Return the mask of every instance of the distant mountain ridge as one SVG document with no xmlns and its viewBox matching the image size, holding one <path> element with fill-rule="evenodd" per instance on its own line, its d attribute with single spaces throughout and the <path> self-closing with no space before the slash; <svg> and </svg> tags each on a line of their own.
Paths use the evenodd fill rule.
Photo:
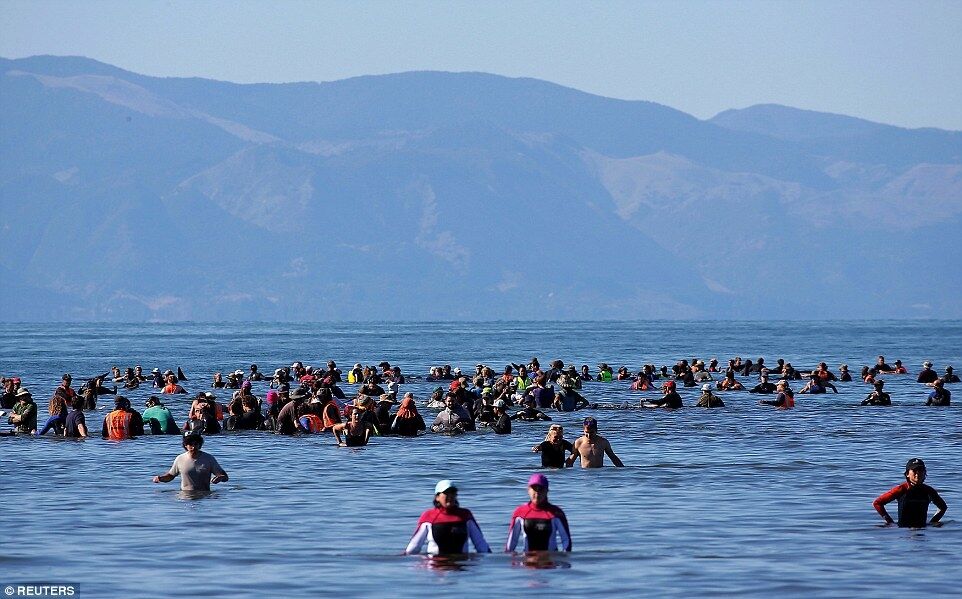
<svg viewBox="0 0 962 599">
<path fill-rule="evenodd" d="M 608 99 L 534 79 L 513 79 L 480 73 L 414 72 L 319 83 L 241 85 L 200 79 L 152 78 L 80 57 L 44 57 L 0 61 L 0 272 L 8 276 L 2 320 L 247 320 L 571 318 L 819 318 L 962 316 L 959 277 L 952 274 L 961 254 L 957 231 L 962 213 L 962 133 L 932 129 L 908 130 L 849 117 L 768 105 L 726 111 L 706 121 L 656 103 Z"/>
</svg>

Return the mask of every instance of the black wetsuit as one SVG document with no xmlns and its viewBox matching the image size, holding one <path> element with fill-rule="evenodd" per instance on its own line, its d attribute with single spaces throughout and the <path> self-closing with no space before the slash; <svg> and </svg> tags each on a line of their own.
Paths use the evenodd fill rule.
<svg viewBox="0 0 962 599">
<path fill-rule="evenodd" d="M 950 404 L 951 393 L 947 390 L 943 388 L 936 388 L 929 396 L 926 405 L 937 406 L 949 406 Z"/>
<path fill-rule="evenodd" d="M 880 391 L 873 391 L 860 404 L 864 406 L 869 405 L 876 405 L 887 406 L 891 405 L 890 394 Z"/>
<path fill-rule="evenodd" d="M 556 446 L 549 441 L 545 440 L 539 445 L 542 463 L 542 467 L 551 468 L 564 468 L 566 453 L 573 451 L 573 447 L 572 443 L 566 440 L 562 440 L 560 445 Z"/>
<path fill-rule="evenodd" d="M 511 418 L 503 411 L 491 425 L 493 431 L 498 434 L 511 434 Z"/>
<path fill-rule="evenodd" d="M 776 389 L 776 385 L 772 383 L 768 382 L 761 382 L 749 391 L 749 393 L 758 394 L 770 394 L 774 393 Z"/>
<path fill-rule="evenodd" d="M 928 368 L 924 368 L 919 374 L 917 378 L 917 382 L 925 384 L 931 383 L 935 381 L 939 378 L 937 374 L 934 369 Z"/>
<path fill-rule="evenodd" d="M 872 505 L 882 516 L 888 516 L 884 508 L 885 504 L 896 499 L 898 503 L 898 514 L 897 523 L 899 527 L 920 528 L 926 526 L 927 513 L 930 501 L 935 504 L 941 510 L 947 509 L 944 501 L 933 488 L 923 483 L 918 484 L 913 486 L 906 482 L 895 487 L 877 498 Z"/>
<path fill-rule="evenodd" d="M 683 407 L 682 397 L 675 391 L 671 391 L 659 399 L 645 402 L 648 407 L 665 407 L 669 409 L 678 409 Z"/>
</svg>

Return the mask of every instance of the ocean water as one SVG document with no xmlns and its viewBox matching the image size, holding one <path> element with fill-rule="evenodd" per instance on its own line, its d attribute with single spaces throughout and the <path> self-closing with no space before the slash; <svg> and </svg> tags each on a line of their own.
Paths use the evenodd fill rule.
<svg viewBox="0 0 962 599">
<path fill-rule="evenodd" d="M 858 407 L 870 388 L 863 383 L 841 383 L 838 395 L 798 396 L 796 410 L 778 411 L 758 405 L 748 392 L 721 393 L 728 407 L 718 410 L 684 409 L 674 412 L 600 408 L 572 414 L 551 414 L 573 441 L 585 414 L 593 414 L 626 468 L 549 471 L 550 499 L 567 512 L 574 542 L 573 553 L 530 557 L 500 553 L 512 509 L 526 500 L 525 480 L 541 466 L 531 447 L 544 438 L 546 423 L 516 423 L 510 437 L 481 432 L 453 438 L 429 434 L 416 439 L 376 438 L 363 449 L 338 448 L 330 436 L 278 437 L 261 431 L 209 436 L 205 446 L 229 472 L 230 480 L 205 499 L 181 499 L 178 484 L 152 485 L 150 476 L 165 472 L 180 449 L 178 437 L 147 437 L 121 443 L 0 437 L 0 513 L 6 525 L 0 539 L 0 584 L 73 584 L 78 597 L 207 596 L 449 596 L 480 592 L 494 596 L 584 594 L 877 596 L 906 591 L 933 596 L 957 596 L 962 580 L 962 467 L 961 393 L 950 408 L 925 408 L 926 389 L 911 375 L 886 377 L 893 407 Z M 297 360 L 317 366 L 332 358 L 345 370 L 355 362 L 399 364 L 406 374 L 424 375 L 430 365 L 447 363 L 469 371 L 480 361 L 500 370 L 508 362 L 561 359 L 579 366 L 669 364 L 680 358 L 785 358 L 801 368 L 825 359 L 833 370 L 844 361 L 856 372 L 879 354 L 903 360 L 914 374 L 923 360 L 962 367 L 962 321 L 830 322 L 569 322 L 273 324 L 0 325 L 0 374 L 21 376 L 45 415 L 46 401 L 64 371 L 79 381 L 117 365 L 184 369 L 190 393 L 208 389 L 211 373 L 258 365 L 264 373 Z M 443 477 L 456 480 L 462 505 L 472 510 L 495 553 L 448 561 L 401 555 L 421 512 L 430 507 L 434 483 Z M 913 456 L 926 459 L 931 483 L 950 505 L 942 526 L 917 531 L 884 526 L 870 504 L 875 496 L 901 482 L 904 462 Z M 627 383 L 587 383 L 582 394 L 604 406 L 633 405 L 656 394 L 629 391 Z M 401 387 L 425 401 L 434 385 L 417 380 Z M 164 398 L 182 424 L 189 399 Z M 125 393 L 141 409 L 150 388 Z M 95 431 L 107 409 L 87 416 Z M 696 391 L 681 390 L 687 406 L 695 404 Z M 421 408 L 429 424 L 434 412 Z M 267 383 L 253 389 L 262 397 Z"/>
</svg>

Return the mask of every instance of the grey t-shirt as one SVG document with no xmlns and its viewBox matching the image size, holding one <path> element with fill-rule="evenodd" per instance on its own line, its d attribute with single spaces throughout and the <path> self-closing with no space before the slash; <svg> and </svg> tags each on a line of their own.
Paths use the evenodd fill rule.
<svg viewBox="0 0 962 599">
<path fill-rule="evenodd" d="M 212 455 L 199 451 L 196 459 L 192 458 L 186 451 L 176 457 L 168 473 L 174 476 L 181 475 L 181 491 L 209 491 L 212 476 L 218 474 L 226 474 Z"/>
</svg>

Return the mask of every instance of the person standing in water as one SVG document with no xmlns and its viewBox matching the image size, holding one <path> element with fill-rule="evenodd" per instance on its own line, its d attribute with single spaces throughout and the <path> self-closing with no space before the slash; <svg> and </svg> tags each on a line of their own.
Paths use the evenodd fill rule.
<svg viewBox="0 0 962 599">
<path fill-rule="evenodd" d="M 574 441 L 571 455 L 566 459 L 566 466 L 572 467 L 576 459 L 580 456 L 582 468 L 595 468 L 604 466 L 604 455 L 608 456 L 615 467 L 623 467 L 624 465 L 618 456 L 614 453 L 608 440 L 598 434 L 598 421 L 593 417 L 586 417 L 583 423 L 584 430 L 583 436 Z"/>
<path fill-rule="evenodd" d="M 201 450 L 204 440 L 201 435 L 189 432 L 183 438 L 182 445 L 185 451 L 176 457 L 170 469 L 166 474 L 153 476 L 153 483 L 165 483 L 169 482 L 179 475 L 181 479 L 181 490 L 191 492 L 209 492 L 211 483 L 215 484 L 229 481 L 228 475 L 213 456 Z"/>
<path fill-rule="evenodd" d="M 544 441 L 532 448 L 532 452 L 541 454 L 542 467 L 547 468 L 565 468 L 566 453 L 573 451 L 573 444 L 563 438 L 563 427 L 559 424 L 552 424 L 549 428 L 548 432 Z"/>
<path fill-rule="evenodd" d="M 491 553 L 490 548 L 472 513 L 468 510 L 460 507 L 458 500 L 458 489 L 451 480 L 445 479 L 436 483 L 433 507 L 423 512 L 417 524 L 415 531 L 404 552 L 408 555 L 420 553 L 423 547 L 427 544 L 427 553 L 432 555 L 455 554 L 468 554 L 469 540 L 478 553 Z"/>
<path fill-rule="evenodd" d="M 572 547 L 571 535 L 566 516 L 561 508 L 548 502 L 549 482 L 545 475 L 538 473 L 532 475 L 528 481 L 528 491 L 529 501 L 515 509 L 511 517 L 505 551 L 513 552 L 520 543 L 524 551 L 571 551 Z"/>
<path fill-rule="evenodd" d="M 919 458 L 912 458 L 906 464 L 904 475 L 906 481 L 874 499 L 873 506 L 888 525 L 897 522 L 886 512 L 885 505 L 896 499 L 898 503 L 898 518 L 897 523 L 898 527 L 920 528 L 926 526 L 927 511 L 930 502 L 935 504 L 938 510 L 929 521 L 929 524 L 937 524 L 946 513 L 947 505 L 936 490 L 924 483 L 926 476 L 926 467 L 923 460 Z"/>
</svg>

